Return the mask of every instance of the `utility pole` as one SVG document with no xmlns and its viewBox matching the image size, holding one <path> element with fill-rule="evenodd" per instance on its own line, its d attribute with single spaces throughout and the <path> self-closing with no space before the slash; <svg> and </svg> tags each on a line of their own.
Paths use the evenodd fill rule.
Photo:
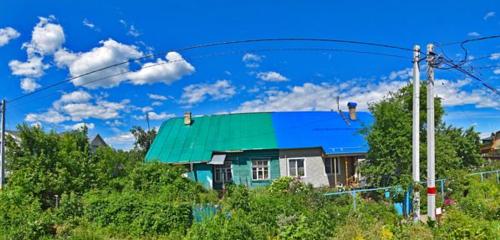
<svg viewBox="0 0 500 240">
<path fill-rule="evenodd" d="M 419 184 L 420 180 L 419 147 L 420 115 L 419 117 L 420 109 L 419 99 L 420 93 L 420 71 L 419 67 L 420 53 L 420 48 L 419 44 L 414 46 L 413 61 L 413 119 L 412 142 L 412 173 L 413 181 L 415 185 Z M 420 194 L 419 189 L 413 188 L 413 218 L 414 222 L 418 222 L 420 219 Z"/>
<path fill-rule="evenodd" d="M 0 189 L 4 189 L 5 179 L 5 121 L 6 105 L 6 101 L 2 99 L 1 106 L 1 119 L 0 128 L 1 126 L 0 133 L 0 161 Z"/>
<path fill-rule="evenodd" d="M 150 131 L 150 127 L 149 116 L 149 112 L 146 112 L 146 118 L 148 129 L 148 133 Z"/>
<path fill-rule="evenodd" d="M 434 48 L 433 44 L 427 44 L 427 72 L 428 76 L 427 83 L 427 214 L 430 220 L 435 221 L 436 219 L 435 212 L 436 208 L 436 204 L 435 200 L 436 198 L 435 175 L 435 138 L 434 105 L 434 71 L 435 59 Z"/>
</svg>

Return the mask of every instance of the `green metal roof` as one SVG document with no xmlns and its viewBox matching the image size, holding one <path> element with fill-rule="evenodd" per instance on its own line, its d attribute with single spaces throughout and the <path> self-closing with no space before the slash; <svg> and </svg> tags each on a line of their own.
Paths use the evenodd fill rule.
<svg viewBox="0 0 500 240">
<path fill-rule="evenodd" d="M 146 156 L 146 161 L 157 161 L 171 163 L 205 162 L 210 160 L 213 151 L 236 151 L 258 149 L 277 149 L 277 143 L 271 114 L 267 113 L 246 113 L 244 114 L 231 114 L 194 117 L 191 125 L 185 125 L 182 118 L 175 118 L 168 120 L 162 124 L 158 134 Z"/>
</svg>

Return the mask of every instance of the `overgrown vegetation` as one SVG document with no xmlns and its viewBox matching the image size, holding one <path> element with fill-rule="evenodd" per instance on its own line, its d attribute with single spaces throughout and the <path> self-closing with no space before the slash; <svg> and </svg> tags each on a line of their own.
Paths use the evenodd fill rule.
<svg viewBox="0 0 500 240">
<path fill-rule="evenodd" d="M 407 186 L 411 183 L 412 139 L 412 99 L 413 89 L 411 84 L 391 94 L 384 99 L 370 106 L 370 112 L 374 115 L 375 122 L 370 128 L 365 130 L 370 148 L 367 159 L 362 171 L 369 184 L 377 186 L 388 186 L 400 184 Z M 436 97 L 435 101 L 436 157 L 436 178 L 443 178 L 452 170 L 463 169 L 472 170 L 482 165 L 483 160 L 480 155 L 480 140 L 479 135 L 473 127 L 466 129 L 458 128 L 447 124 L 443 121 L 444 111 L 440 99 Z M 421 176 L 425 176 L 426 150 L 427 146 L 426 141 L 426 88 L 423 83 L 420 93 L 420 164 Z"/>
<path fill-rule="evenodd" d="M 277 179 L 267 188 L 249 189 L 243 186 L 229 185 L 221 199 L 218 192 L 206 190 L 198 184 L 184 177 L 186 168 L 157 163 L 143 163 L 144 156 L 157 132 L 134 128 L 132 132 L 136 138 L 135 148 L 129 151 L 119 151 L 106 147 L 90 150 L 86 129 L 62 133 L 46 132 L 37 127 L 18 126 L 19 142 L 8 138 L 8 185 L 0 191 L 0 234 L 1 239 L 371 239 L 500 239 L 500 186 L 494 177 L 482 181 L 476 176 L 467 176 L 467 172 L 481 164 L 481 157 L 477 154 L 478 138 L 474 129 L 463 130 L 444 125 L 441 120 L 442 109 L 437 106 L 438 140 L 437 160 L 441 167 L 437 171 L 440 177 L 447 176 L 445 213 L 436 224 L 416 224 L 396 214 L 392 202 L 396 198 L 386 199 L 381 192 L 357 200 L 357 208 L 353 209 L 351 195 L 328 196 L 290 176 Z M 368 136 L 372 149 L 369 156 L 379 161 L 368 161 L 365 171 L 372 185 L 406 184 L 409 180 L 411 126 L 408 122 L 409 105 L 408 87 L 371 108 L 376 121 Z M 200 206 L 209 210 L 209 214 L 199 217 Z"/>
</svg>

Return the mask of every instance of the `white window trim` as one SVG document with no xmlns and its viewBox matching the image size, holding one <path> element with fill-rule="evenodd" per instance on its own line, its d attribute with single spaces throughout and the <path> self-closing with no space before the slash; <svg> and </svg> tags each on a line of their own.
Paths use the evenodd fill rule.
<svg viewBox="0 0 500 240">
<path fill-rule="evenodd" d="M 305 178 L 307 177 L 307 173 L 306 160 L 305 158 L 288 158 L 287 161 L 288 164 L 287 167 L 288 176 L 296 177 L 301 178 Z M 304 176 L 292 176 L 290 172 L 290 161 L 295 161 L 293 160 L 297 161 L 295 160 L 303 160 L 304 164 Z M 296 165 L 297 174 L 298 173 L 298 169 Z"/>
<path fill-rule="evenodd" d="M 271 158 L 263 157 L 264 158 L 260 158 L 256 157 L 258 158 L 251 158 L 251 164 L 252 164 L 250 168 L 250 172 L 251 180 L 254 181 L 258 182 L 259 181 L 268 181 L 272 179 L 271 176 Z M 253 161 L 267 161 L 268 174 L 268 178 L 264 179 L 254 179 L 253 176 Z"/>
</svg>

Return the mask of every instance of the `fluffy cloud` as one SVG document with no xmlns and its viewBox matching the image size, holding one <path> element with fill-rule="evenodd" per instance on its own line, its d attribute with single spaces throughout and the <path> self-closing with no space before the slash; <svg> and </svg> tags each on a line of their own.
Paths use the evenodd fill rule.
<svg viewBox="0 0 500 240">
<path fill-rule="evenodd" d="M 255 54 L 251 53 L 246 53 L 242 58 L 242 60 L 245 64 L 246 67 L 253 68 L 259 67 L 260 65 L 259 63 L 261 62 L 263 57 L 260 55 Z"/>
<path fill-rule="evenodd" d="M 499 60 L 500 58 L 500 53 L 494 53 L 492 54 L 491 54 L 489 59 L 492 60 Z"/>
<path fill-rule="evenodd" d="M 470 37 L 478 37 L 481 35 L 477 32 L 469 32 L 467 35 Z"/>
<path fill-rule="evenodd" d="M 489 20 L 487 19 L 492 18 L 497 14 L 493 11 L 489 11 L 491 12 L 487 12 L 484 16 L 483 19 L 485 20 Z"/>
<path fill-rule="evenodd" d="M 204 84 L 206 83 L 187 85 L 189 86 L 184 87 L 184 91 L 181 97 L 181 103 L 189 105 L 193 105 L 205 101 L 208 97 L 212 100 L 216 100 L 227 99 L 231 98 L 232 96 L 236 94 L 236 90 L 229 80 L 219 80 L 212 84 Z"/>
<path fill-rule="evenodd" d="M 49 18 L 39 17 L 39 22 L 34 28 L 32 34 L 32 38 L 30 43 L 26 43 L 22 46 L 28 49 L 28 57 L 35 53 L 42 55 L 51 54 L 60 48 L 65 41 L 65 37 L 64 32 L 62 26 L 51 22 L 55 20 L 55 17 L 51 16 Z"/>
<path fill-rule="evenodd" d="M 155 94 L 148 94 L 148 96 L 149 98 L 155 100 L 164 101 L 168 98 L 166 96 Z"/>
<path fill-rule="evenodd" d="M 138 85 L 151 84 L 155 83 L 160 82 L 167 84 L 171 84 L 173 82 L 178 80 L 184 76 L 192 74 L 196 69 L 188 62 L 177 52 L 170 52 L 165 57 L 166 61 L 162 59 L 157 59 L 156 63 L 145 63 L 140 70 L 128 74 L 127 76 L 133 84 Z"/>
<path fill-rule="evenodd" d="M 265 96 L 249 101 L 243 102 L 236 111 L 241 112 L 280 111 L 287 111 L 302 110 L 306 111 L 315 110 L 327 110 L 336 109 L 336 98 L 340 97 L 341 100 L 340 105 L 344 109 L 348 101 L 353 101 L 358 103 L 358 109 L 367 111 L 369 103 L 373 103 L 381 100 L 391 92 L 394 92 L 407 84 L 407 81 L 382 81 L 374 84 L 365 84 L 357 82 L 349 82 L 341 84 L 334 84 L 324 83 L 320 84 L 306 83 L 300 86 L 295 86 L 283 91 L 267 91 Z M 470 80 L 451 81 L 447 80 L 436 80 L 436 95 L 442 98 L 444 106 L 452 106 L 470 104 L 474 105 L 478 108 L 493 108 L 500 109 L 500 102 L 496 101 L 491 94 L 482 89 L 477 89 L 470 91 L 466 90 Z"/>
<path fill-rule="evenodd" d="M 37 122 L 58 123 L 71 120 L 72 121 L 80 121 L 91 118 L 106 120 L 112 120 L 120 117 L 121 112 L 126 111 L 127 107 L 130 102 L 128 99 L 123 100 L 119 102 L 112 102 L 98 98 L 95 102 L 90 94 L 82 90 L 78 90 L 70 93 L 63 94 L 60 99 L 54 102 L 51 107 L 47 112 L 38 114 L 31 113 L 26 116 L 25 121 L 32 122 Z"/>
<path fill-rule="evenodd" d="M 135 141 L 135 138 L 133 134 L 129 132 L 121 132 L 123 133 L 119 133 L 116 135 L 104 138 L 105 142 L 106 142 L 116 148 L 121 149 L 128 150 L 126 149 L 131 149 Z"/>
<path fill-rule="evenodd" d="M 9 62 L 9 66 L 11 70 L 13 75 L 28 77 L 35 78 L 41 77 L 44 73 L 44 70 L 48 68 L 49 66 L 43 63 L 43 58 L 39 57 L 30 57 L 27 62 L 22 62 L 17 60 L 13 60 Z"/>
<path fill-rule="evenodd" d="M 175 114 L 171 114 L 164 112 L 158 113 L 150 111 L 147 112 L 147 113 L 150 120 L 162 120 L 169 119 L 175 117 Z M 146 119 L 146 116 L 138 115 L 140 116 L 134 116 L 135 119 L 142 120 Z"/>
<path fill-rule="evenodd" d="M 112 39 L 107 39 L 109 40 L 99 42 L 102 46 L 94 48 L 91 51 L 82 53 L 72 53 L 64 49 L 59 50 L 54 57 L 55 61 L 58 66 L 67 66 L 72 77 L 77 76 L 100 68 L 132 59 L 142 57 L 143 55 L 135 46 L 122 44 Z M 126 75 L 117 75 L 129 71 L 129 64 L 122 64 L 122 65 L 111 68 L 73 80 L 74 86 L 84 86 L 93 89 L 100 87 L 108 88 L 117 86 L 126 79 Z M 94 80 L 115 75 L 116 76 L 97 81 Z"/>
<path fill-rule="evenodd" d="M 397 80 L 395 79 L 404 80 L 409 79 L 412 75 L 412 68 L 407 68 L 400 70 L 396 71 L 392 71 L 387 78 L 390 80 Z"/>
<path fill-rule="evenodd" d="M 26 114 L 25 121 L 34 123 L 38 122 L 42 122 L 55 124 L 63 122 L 69 120 L 69 118 L 52 109 L 44 113 L 39 114 L 31 113 L 27 115 Z"/>
<path fill-rule="evenodd" d="M 28 93 L 32 92 L 41 87 L 34 79 L 30 78 L 23 78 L 21 81 L 20 86 L 23 91 L 23 92 Z"/>
<path fill-rule="evenodd" d="M 12 40 L 19 37 L 20 35 L 20 33 L 15 30 L 15 29 L 11 27 L 8 27 L 4 28 L 0 28 L 0 47 L 1 47 L 7 44 Z"/>
<path fill-rule="evenodd" d="M 83 128 L 83 127 L 87 127 L 88 130 L 93 129 L 95 128 L 95 124 L 93 123 L 88 123 L 80 122 L 82 123 L 77 123 L 73 125 L 65 126 L 65 129 L 70 130 L 79 130 Z"/>
<path fill-rule="evenodd" d="M 269 71 L 267 72 L 261 72 L 257 73 L 257 77 L 262 80 L 265 81 L 275 82 L 279 82 L 288 81 L 289 79 L 281 74 L 277 72 L 273 71 Z"/>
</svg>

